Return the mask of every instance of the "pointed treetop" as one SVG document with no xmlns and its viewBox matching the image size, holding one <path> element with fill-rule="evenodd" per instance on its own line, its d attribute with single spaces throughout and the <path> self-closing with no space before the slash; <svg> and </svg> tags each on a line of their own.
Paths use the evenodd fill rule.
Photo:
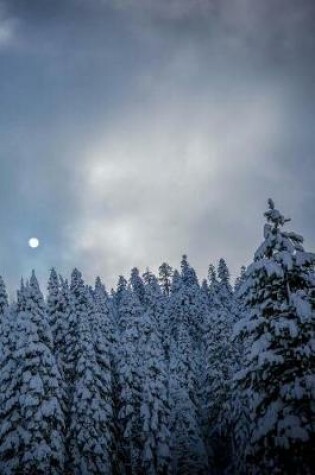
<svg viewBox="0 0 315 475">
<path fill-rule="evenodd" d="M 219 261 L 218 270 L 218 276 L 221 282 L 224 283 L 228 284 L 230 279 L 230 275 L 228 267 L 225 260 L 222 257 Z"/>
<path fill-rule="evenodd" d="M 8 298 L 6 290 L 5 284 L 2 277 L 0 275 L 0 313 L 4 313 L 3 312 L 8 305 Z"/>
<path fill-rule="evenodd" d="M 145 284 L 149 283 L 153 274 L 150 270 L 149 267 L 146 267 L 146 271 L 142 274 L 142 277 Z"/>
<path fill-rule="evenodd" d="M 212 285 L 216 283 L 217 281 L 215 266 L 212 264 L 209 265 L 208 274 L 208 279 L 210 284 Z"/>
<path fill-rule="evenodd" d="M 117 287 L 117 293 L 122 291 L 127 289 L 127 281 L 124 276 L 120 275 L 118 280 Z"/>
<path fill-rule="evenodd" d="M 162 263 L 158 270 L 159 272 L 159 281 L 162 287 L 164 295 L 167 296 L 170 294 L 171 285 L 171 281 L 173 273 L 173 269 L 172 268 L 168 263 L 164 262 L 165 263 Z"/>
<path fill-rule="evenodd" d="M 131 271 L 130 283 L 133 291 L 137 296 L 141 302 L 143 301 L 144 297 L 145 290 L 144 289 L 144 284 L 140 276 L 140 273 L 138 268 L 134 267 Z"/>
<path fill-rule="evenodd" d="M 184 283 L 184 284 L 193 285 L 197 284 L 198 286 L 198 282 L 195 270 L 190 266 L 187 259 L 187 255 L 183 254 L 181 264 L 182 275 L 182 279 Z"/>
<path fill-rule="evenodd" d="M 55 268 L 53 266 L 50 270 L 50 275 L 49 280 L 56 282 L 58 282 L 58 276 Z"/>
<path fill-rule="evenodd" d="M 47 289 L 49 294 L 48 296 L 54 297 L 55 297 L 58 295 L 59 285 L 59 281 L 57 273 L 55 269 L 56 268 L 52 268 L 50 272 Z"/>
<path fill-rule="evenodd" d="M 95 281 L 94 292 L 100 292 L 105 294 L 106 296 L 107 294 L 107 292 L 105 286 L 102 281 L 100 277 L 98 276 L 97 276 Z"/>
<path fill-rule="evenodd" d="M 32 297 L 43 299 L 43 296 L 39 286 L 39 284 L 34 270 L 32 270 L 32 273 L 29 282 L 27 286 L 29 288 L 31 296 L 34 296 Z"/>
<path fill-rule="evenodd" d="M 25 310 L 25 301 L 26 303 L 25 288 L 24 280 L 25 279 L 21 278 L 20 285 L 20 289 L 17 290 L 17 308 L 20 312 L 21 311 Z"/>
<path fill-rule="evenodd" d="M 30 287 L 32 287 L 38 289 L 39 289 L 39 286 L 37 278 L 35 272 L 35 270 L 33 269 L 31 274 L 30 281 L 29 280 Z"/>
<path fill-rule="evenodd" d="M 36 302 L 40 307 L 43 311 L 44 307 L 44 300 L 43 295 L 40 289 L 38 281 L 34 270 L 32 270 L 32 273 L 29 282 L 27 282 L 26 287 L 26 293 L 30 300 L 27 305 L 31 305 L 30 301 Z"/>
<path fill-rule="evenodd" d="M 236 278 L 234 286 L 234 290 L 237 291 L 238 291 L 243 283 L 246 279 L 246 268 L 245 266 L 241 266 L 240 273 L 240 275 Z"/>
<path fill-rule="evenodd" d="M 71 280 L 70 287 L 71 291 L 76 292 L 78 288 L 79 289 L 83 289 L 81 288 L 84 287 L 84 282 L 82 277 L 82 273 L 76 268 L 75 267 L 71 274 Z"/>
<path fill-rule="evenodd" d="M 275 207 L 274 201 L 270 198 L 268 200 L 268 205 L 269 209 L 264 213 L 264 215 L 267 219 L 268 222 L 272 224 L 276 228 L 280 227 L 278 226 L 283 226 L 285 223 L 290 221 L 290 218 L 285 218 Z"/>
<path fill-rule="evenodd" d="M 118 281 L 116 291 L 114 290 L 112 290 L 112 296 L 114 299 L 115 304 L 119 306 L 121 298 L 126 290 L 127 290 L 127 281 L 124 276 L 120 275 Z"/>
</svg>

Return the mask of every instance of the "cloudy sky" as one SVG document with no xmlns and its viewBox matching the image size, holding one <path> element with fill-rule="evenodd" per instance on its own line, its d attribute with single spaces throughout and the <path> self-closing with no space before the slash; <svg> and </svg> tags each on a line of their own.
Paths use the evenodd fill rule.
<svg viewBox="0 0 315 475">
<path fill-rule="evenodd" d="M 292 218 L 291 228 L 304 235 L 307 249 L 315 249 L 314 198 L 315 154 L 315 3 L 311 0 L 81 0 L 0 0 L 0 217 L 1 221 L 0 270 L 11 288 L 34 267 L 43 280 L 52 265 L 67 276 L 73 266 L 79 266 L 89 282 L 100 273 L 109 288 L 121 273 L 128 274 L 131 267 L 138 266 L 143 272 L 148 265 L 154 272 L 163 260 L 177 267 L 184 251 L 201 276 L 205 275 L 208 264 L 225 256 L 234 276 L 243 263 L 248 263 L 261 239 L 266 198 L 272 196 L 281 210 Z M 40 248 L 31 251 L 26 242 L 33 234 L 41 240 Z"/>
</svg>

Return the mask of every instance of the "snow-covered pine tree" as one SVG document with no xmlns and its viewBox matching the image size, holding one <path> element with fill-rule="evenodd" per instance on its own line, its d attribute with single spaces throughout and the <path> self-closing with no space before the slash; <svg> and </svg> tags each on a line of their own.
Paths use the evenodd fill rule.
<svg viewBox="0 0 315 475">
<path fill-rule="evenodd" d="M 118 281 L 116 291 L 112 290 L 112 297 L 114 305 L 116 309 L 117 310 L 119 306 L 121 296 L 127 288 L 128 283 L 124 276 L 120 275 L 118 279 Z"/>
<path fill-rule="evenodd" d="M 159 272 L 159 280 L 164 296 L 169 297 L 171 289 L 171 287 L 173 271 L 172 267 L 167 263 L 163 262 L 165 263 L 162 263 L 158 270 Z"/>
<path fill-rule="evenodd" d="M 111 386 L 110 363 L 108 346 L 102 338 L 100 316 L 97 310 L 89 301 L 90 293 L 84 284 L 81 273 L 76 269 L 72 272 L 71 287 L 71 294 L 72 312 L 74 312 L 76 328 L 76 338 L 74 368 L 70 398 L 70 415 L 68 439 L 69 448 L 69 455 L 68 472 L 75 475 L 88 474 L 102 474 L 106 475 L 112 473 L 112 409 Z M 92 305 L 92 311 L 88 306 Z"/>
<path fill-rule="evenodd" d="M 97 277 L 95 283 L 94 292 L 94 304 L 97 312 L 98 312 L 103 335 L 104 333 L 108 341 L 108 345 L 111 362 L 111 366 L 115 366 L 115 358 L 118 339 L 118 319 L 114 308 L 113 301 L 109 297 L 107 293 L 104 285 L 99 277 Z"/>
<path fill-rule="evenodd" d="M 51 474 L 62 474 L 64 467 L 64 421 L 62 407 L 62 382 L 53 353 L 52 337 L 45 313 L 44 302 L 34 271 L 29 283 L 20 289 L 20 302 L 23 302 L 24 309 L 18 309 L 17 314 L 9 314 L 6 324 L 6 333 L 5 352 L 1 356 L 1 370 L 0 375 L 2 386 L 7 390 L 1 391 L 0 402 L 0 471 L 4 474 L 10 473 L 17 474 L 35 473 L 40 475 Z"/>
<path fill-rule="evenodd" d="M 248 312 L 238 325 L 238 331 L 248 339 L 248 351 L 246 357 L 246 367 L 238 376 L 239 381 L 250 402 L 251 418 L 251 438 L 247 452 L 248 471 L 254 474 L 272 473 L 277 474 L 313 474 L 315 435 L 314 417 L 315 379 L 315 346 L 314 342 L 315 320 L 314 307 L 311 296 L 314 291 L 314 273 L 315 255 L 304 251 L 302 237 L 294 233 L 283 231 L 284 224 L 289 221 L 275 208 L 273 201 L 269 200 L 269 208 L 265 215 L 267 222 L 264 229 L 264 240 L 256 252 L 253 263 L 247 268 L 245 281 L 241 290 Z"/>
<path fill-rule="evenodd" d="M 75 348 L 74 328 L 74 313 L 71 309 L 71 302 L 69 286 L 67 281 L 60 277 L 56 281 L 54 277 L 51 276 L 49 283 L 47 301 L 47 311 L 49 318 L 54 341 L 54 351 L 58 366 L 64 378 L 67 391 L 68 392 L 69 386 L 68 384 L 72 377 L 73 371 L 73 364 L 72 360 L 73 356 L 72 350 Z M 58 292 L 56 292 L 56 287 L 58 284 Z"/>
<path fill-rule="evenodd" d="M 222 258 L 219 260 L 217 276 L 218 274 L 218 279 L 219 295 L 223 306 L 230 312 L 232 312 L 233 304 L 233 293 L 232 288 L 230 282 L 230 273 L 227 265 L 225 260 Z"/>
<path fill-rule="evenodd" d="M 143 304 L 145 291 L 144 286 L 143 280 L 141 279 L 140 274 L 138 268 L 134 267 L 131 271 L 130 283 L 132 291 L 134 292 L 139 300 L 140 303 Z"/>
<path fill-rule="evenodd" d="M 58 367 L 63 377 L 65 376 L 64 372 L 67 372 L 66 355 L 68 350 L 66 341 L 68 337 L 68 332 L 70 309 L 70 299 L 68 283 L 61 278 L 63 277 L 58 278 L 56 271 L 53 267 L 50 273 L 47 289 L 46 311 L 53 337 L 54 347 L 54 351 Z M 67 382 L 65 379 L 65 386 Z"/>
<path fill-rule="evenodd" d="M 207 449 L 211 465 L 222 471 L 226 469 L 230 462 L 230 454 L 231 450 L 230 445 L 231 413 L 231 390 L 233 355 L 232 335 L 233 321 L 229 312 L 223 304 L 220 292 L 220 285 L 215 285 L 210 286 L 210 311 L 205 312 L 204 351 L 204 373 L 203 377 L 204 397 L 204 409 L 208 422 L 206 426 L 206 433 Z"/>
<path fill-rule="evenodd" d="M 112 420 L 111 428 L 112 448 L 112 461 L 113 473 L 119 475 L 124 474 L 124 468 L 122 465 L 122 458 L 121 454 L 122 450 L 119 438 L 119 432 L 116 427 L 117 423 L 119 407 L 119 400 L 118 361 L 118 320 L 113 300 L 109 298 L 104 285 L 98 276 L 95 281 L 94 294 L 94 306 L 99 320 L 101 331 L 100 337 L 104 340 L 97 352 L 100 356 L 100 364 L 102 367 L 102 354 L 109 356 L 110 368 L 109 374 L 111 386 Z M 106 342 L 104 350 L 100 349 Z"/>
<path fill-rule="evenodd" d="M 208 285 L 209 291 L 208 290 L 209 296 L 209 302 L 210 308 L 211 310 L 212 306 L 217 299 L 217 295 L 219 283 L 217 279 L 217 275 L 215 267 L 213 264 L 210 264 L 208 270 L 208 277 L 209 287 Z"/>
<path fill-rule="evenodd" d="M 178 306 L 179 314 L 177 319 L 179 324 L 183 322 L 191 336 L 193 344 L 196 350 L 199 351 L 203 332 L 203 317 L 204 317 L 202 304 L 201 291 L 195 271 L 189 264 L 187 260 L 187 256 L 183 255 L 181 263 L 181 279 L 182 283 L 181 296 L 178 292 L 177 297 L 180 301 L 180 306 Z"/>
<path fill-rule="evenodd" d="M 24 280 L 22 277 L 20 283 L 20 287 L 17 291 L 17 295 L 16 310 L 20 311 L 25 310 L 26 303 L 25 292 L 25 287 Z"/>
<path fill-rule="evenodd" d="M 156 322 L 157 328 L 159 332 L 163 346 L 166 358 L 168 359 L 169 352 L 170 332 L 169 318 L 168 307 L 168 299 L 161 288 L 155 275 L 148 271 L 143 275 L 145 286 L 144 306 L 147 311 L 151 312 Z"/>
<path fill-rule="evenodd" d="M 244 266 L 242 266 L 240 270 L 240 274 L 239 275 L 235 280 L 234 289 L 234 293 L 237 293 L 241 287 L 243 283 L 244 282 L 246 277 L 245 278 L 246 272 L 246 267 Z"/>
<path fill-rule="evenodd" d="M 59 290 L 59 281 L 58 276 L 56 271 L 53 267 L 50 272 L 47 289 L 48 290 L 46 302 L 46 311 L 49 323 L 51 327 L 53 327 L 57 318 L 57 309 Z"/>
<path fill-rule="evenodd" d="M 141 473 L 141 463 L 140 459 L 141 449 L 141 432 L 140 409 L 141 393 L 143 386 L 143 357 L 140 346 L 141 320 L 143 309 L 136 294 L 129 288 L 122 288 L 119 293 L 118 318 L 119 332 L 118 367 L 119 389 L 119 408 L 118 421 L 124 455 L 124 461 L 127 475 L 136 474 Z"/>
<path fill-rule="evenodd" d="M 204 310 L 202 293 L 197 280 L 195 272 L 188 264 L 187 257 L 183 256 L 181 264 L 182 271 L 180 276 L 176 270 L 173 275 L 170 303 L 171 335 L 170 352 L 170 390 L 171 412 L 171 437 L 172 463 L 174 472 L 180 474 L 190 473 L 195 474 L 207 473 L 207 457 L 202 436 L 202 402 L 200 396 L 200 384 L 202 380 L 202 337 L 204 318 Z"/>
<path fill-rule="evenodd" d="M 233 339 L 233 379 L 231 388 L 232 402 L 232 468 L 233 472 L 246 475 L 245 453 L 249 438 L 249 402 L 244 391 L 240 387 L 237 377 L 234 377 L 245 367 L 245 349 L 246 339 L 241 335 L 234 334 L 233 330 L 232 341 Z M 233 313 L 235 316 L 235 321 L 238 322 L 245 316 L 246 310 L 244 306 L 244 297 L 238 294 L 246 278 L 246 267 L 242 265 L 240 273 L 235 282 L 233 297 Z"/>
<path fill-rule="evenodd" d="M 144 299 L 146 311 L 142 313 L 141 326 L 140 346 L 143 357 L 143 387 L 141 397 L 140 415 L 142 428 L 141 433 L 141 443 L 143 448 L 141 456 L 142 473 L 148 475 L 167 474 L 170 462 L 170 447 L 169 418 L 170 414 L 169 407 L 167 366 L 161 333 L 159 327 L 162 321 L 160 313 L 163 313 L 163 307 L 161 307 L 161 298 L 163 298 L 157 279 L 153 274 L 147 272 L 145 275 L 145 292 Z"/>
<path fill-rule="evenodd" d="M 8 298 L 6 290 L 6 287 L 2 277 L 0 275 L 0 323 L 1 321 L 1 314 L 2 316 L 5 310 L 8 306 Z"/>
</svg>

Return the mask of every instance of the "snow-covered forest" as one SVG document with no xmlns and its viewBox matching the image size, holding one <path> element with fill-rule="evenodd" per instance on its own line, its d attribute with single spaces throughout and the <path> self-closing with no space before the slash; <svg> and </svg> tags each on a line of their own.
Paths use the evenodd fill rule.
<svg viewBox="0 0 315 475">
<path fill-rule="evenodd" d="M 304 250 L 302 236 L 287 230 L 287 221 L 270 200 L 263 232 L 263 242 L 255 253 L 251 264 L 242 270 L 234 285 L 230 281 L 229 269 L 224 259 L 209 267 L 208 277 L 200 283 L 186 256 L 182 257 L 180 270 L 173 270 L 166 262 L 161 265 L 157 276 L 148 270 L 141 276 L 137 268 L 132 269 L 129 280 L 120 275 L 116 290 L 107 292 L 100 278 L 96 277 L 95 286 L 86 285 L 79 270 L 74 269 L 68 282 L 52 268 L 45 300 L 33 271 L 29 280 L 22 282 L 15 301 L 8 303 L 4 280 L 0 281 L 0 474 L 72 474 L 173 475 L 234 474 L 314 474 L 315 417 L 315 255 Z"/>
</svg>

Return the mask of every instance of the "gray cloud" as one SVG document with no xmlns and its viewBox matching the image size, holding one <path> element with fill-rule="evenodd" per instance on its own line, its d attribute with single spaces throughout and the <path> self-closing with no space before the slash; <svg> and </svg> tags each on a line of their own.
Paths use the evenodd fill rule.
<svg viewBox="0 0 315 475">
<path fill-rule="evenodd" d="M 7 14 L 6 8 L 4 3 L 0 1 L 0 49 L 2 49 L 6 47 L 13 42 L 14 38 L 15 31 L 16 25 L 16 20 L 12 17 Z"/>
<path fill-rule="evenodd" d="M 309 1 L 252 2 L 248 0 L 228 1 L 122 1 L 98 0 L 38 1 L 14 0 L 6 3 L 5 14 L 14 24 L 14 40 L 1 50 L 0 126 L 1 198 L 0 218 L 3 225 L 0 255 L 1 271 L 12 285 L 33 267 L 45 278 L 49 266 L 54 265 L 67 274 L 74 265 L 80 266 L 90 280 L 99 272 L 111 286 L 120 272 L 127 273 L 132 266 L 156 268 L 163 259 L 177 266 L 181 253 L 186 252 L 201 274 L 205 274 L 208 263 L 225 255 L 235 275 L 240 265 L 249 261 L 260 240 L 266 197 L 273 196 L 283 210 L 294 218 L 292 227 L 306 236 L 308 247 L 315 246 L 315 232 L 312 215 L 314 198 L 315 101 L 313 97 L 314 65 L 312 60 L 314 43 L 314 4 Z M 26 241 L 31 234 L 38 234 L 43 244 L 38 253 L 27 250 Z"/>
</svg>

